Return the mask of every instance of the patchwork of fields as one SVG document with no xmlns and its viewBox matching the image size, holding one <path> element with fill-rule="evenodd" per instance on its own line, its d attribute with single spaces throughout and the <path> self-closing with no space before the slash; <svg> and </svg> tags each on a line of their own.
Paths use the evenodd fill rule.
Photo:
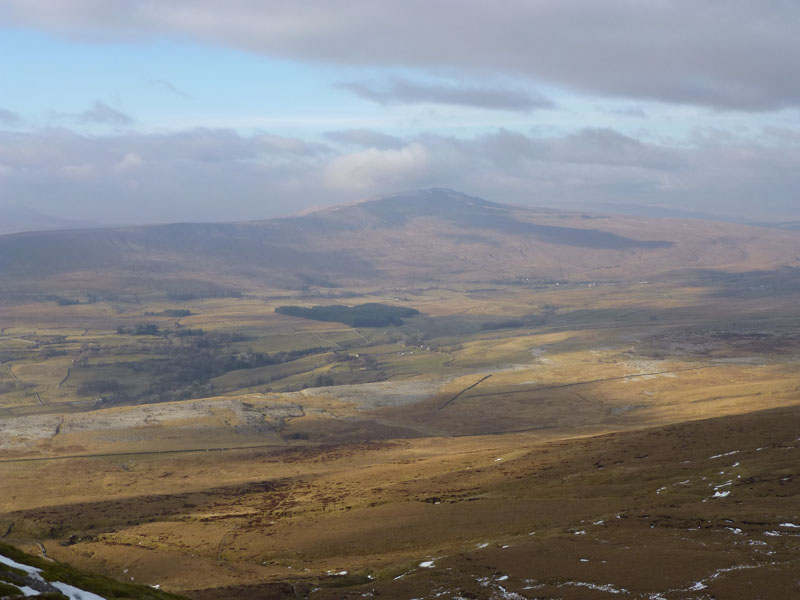
<svg viewBox="0 0 800 600">
<path fill-rule="evenodd" d="M 97 572 L 163 587 L 197 598 L 395 596 L 604 598 L 607 594 L 684 599 L 707 591 L 744 599 L 749 585 L 786 585 L 797 558 L 796 520 L 796 483 L 792 471 L 800 382 L 800 316 L 793 294 L 776 299 L 771 310 L 756 309 L 747 294 L 719 299 L 715 289 L 670 280 L 662 283 L 487 285 L 383 291 L 350 290 L 347 305 L 379 301 L 420 310 L 402 324 L 363 329 L 274 313 L 280 303 L 319 305 L 320 299 L 292 292 L 186 301 L 9 304 L 0 308 L 2 367 L 0 383 L 0 470 L 5 490 L 0 498 L 0 526 L 5 540 Z M 674 565 L 655 578 L 653 564 Z"/>
</svg>

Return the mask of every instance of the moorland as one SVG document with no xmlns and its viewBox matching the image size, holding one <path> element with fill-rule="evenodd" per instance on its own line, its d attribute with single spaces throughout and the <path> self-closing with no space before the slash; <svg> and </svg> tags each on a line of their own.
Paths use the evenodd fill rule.
<svg viewBox="0 0 800 600">
<path fill-rule="evenodd" d="M 269 221 L 19 233 L 0 237 L 0 541 L 98 575 L 155 586 L 191 598 L 653 598 L 784 598 L 800 592 L 796 577 L 800 553 L 800 481 L 796 473 L 800 412 L 800 232 L 716 222 L 599 215 L 505 206 L 446 190 L 424 190 Z"/>
</svg>

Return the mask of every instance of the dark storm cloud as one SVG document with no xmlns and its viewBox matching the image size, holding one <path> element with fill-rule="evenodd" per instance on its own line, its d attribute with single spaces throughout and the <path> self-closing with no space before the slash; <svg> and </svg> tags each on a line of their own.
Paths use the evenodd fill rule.
<svg viewBox="0 0 800 600">
<path fill-rule="evenodd" d="M 399 3 L 358 0 L 287 2 L 280 0 L 229 0 L 222 11 L 217 0 L 179 0 L 155 3 L 148 0 L 65 0 L 57 3 L 40 0 L 0 0 L 0 18 L 5 23 L 48 29 L 96 39 L 161 35 L 188 37 L 286 58 L 384 67 L 453 68 L 472 73 L 504 73 L 594 94 L 709 106 L 714 108 L 762 111 L 800 104 L 800 42 L 800 4 L 793 0 L 706 0 L 660 0 L 656 1 L 598 0 L 549 1 L 505 0 L 500 8 L 479 0 L 407 0 Z"/>
<path fill-rule="evenodd" d="M 342 82 L 335 86 L 341 89 L 345 89 L 362 98 L 383 105 L 390 104 L 433 103 L 515 111 L 529 111 L 534 109 L 551 108 L 555 106 L 552 102 L 539 94 L 511 88 L 481 86 L 456 83 L 432 84 L 397 78 L 385 85 L 372 86 L 359 82 Z"/>
<path fill-rule="evenodd" d="M 125 126 L 133 124 L 134 120 L 129 116 L 115 109 L 100 101 L 95 101 L 91 107 L 79 115 L 80 120 L 85 123 L 93 123 Z"/>
</svg>

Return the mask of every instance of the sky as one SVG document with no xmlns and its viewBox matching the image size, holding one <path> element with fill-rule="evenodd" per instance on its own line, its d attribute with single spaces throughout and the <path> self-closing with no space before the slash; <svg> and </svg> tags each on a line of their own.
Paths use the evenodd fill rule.
<svg viewBox="0 0 800 600">
<path fill-rule="evenodd" d="M 536 206 L 607 210 L 672 209 L 761 222 L 800 219 L 800 4 L 794 0 L 508 0 L 491 4 L 483 0 L 226 0 L 0 0 L 0 208 L 25 207 L 58 217 L 112 224 L 260 219 L 416 188 L 447 187 L 494 201 Z"/>
</svg>

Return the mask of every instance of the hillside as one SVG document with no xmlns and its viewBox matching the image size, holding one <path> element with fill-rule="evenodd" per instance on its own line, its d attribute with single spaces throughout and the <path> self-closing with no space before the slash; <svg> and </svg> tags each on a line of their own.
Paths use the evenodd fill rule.
<svg viewBox="0 0 800 600">
<path fill-rule="evenodd" d="M 64 219 L 44 214 L 26 207 L 16 206 L 0 207 L 0 235 L 26 231 L 33 231 L 67 229 L 87 228 L 98 226 L 94 223 L 83 221 Z"/>
<path fill-rule="evenodd" d="M 797 420 L 800 416 L 800 253 L 798 232 L 702 221 L 658 220 L 505 206 L 446 190 L 426 190 L 333 207 L 290 218 L 249 223 L 190 224 L 14 234 L 0 237 L 0 533 L 3 543 L 95 575 L 151 586 L 195 599 L 504 598 L 786 598 L 797 590 L 798 544 Z M 97 592 L 101 598 L 127 597 L 110 583 L 52 573 L 42 558 L 34 564 L 50 580 Z M 25 563 L 11 547 L 0 545 L 0 555 Z"/>
<path fill-rule="evenodd" d="M 745 271 L 796 263 L 800 250 L 800 236 L 795 232 L 705 221 L 593 215 L 501 205 L 449 190 L 430 189 L 329 208 L 296 217 L 244 223 L 178 224 L 83 230 L 31 232 L 0 236 L 0 288 L 8 294 L 89 292 L 96 295 L 158 293 L 189 296 L 217 296 L 262 289 L 296 289 L 305 286 L 334 287 L 382 282 L 417 284 L 443 281 L 543 280 L 590 281 L 634 280 L 691 268 Z"/>
</svg>

